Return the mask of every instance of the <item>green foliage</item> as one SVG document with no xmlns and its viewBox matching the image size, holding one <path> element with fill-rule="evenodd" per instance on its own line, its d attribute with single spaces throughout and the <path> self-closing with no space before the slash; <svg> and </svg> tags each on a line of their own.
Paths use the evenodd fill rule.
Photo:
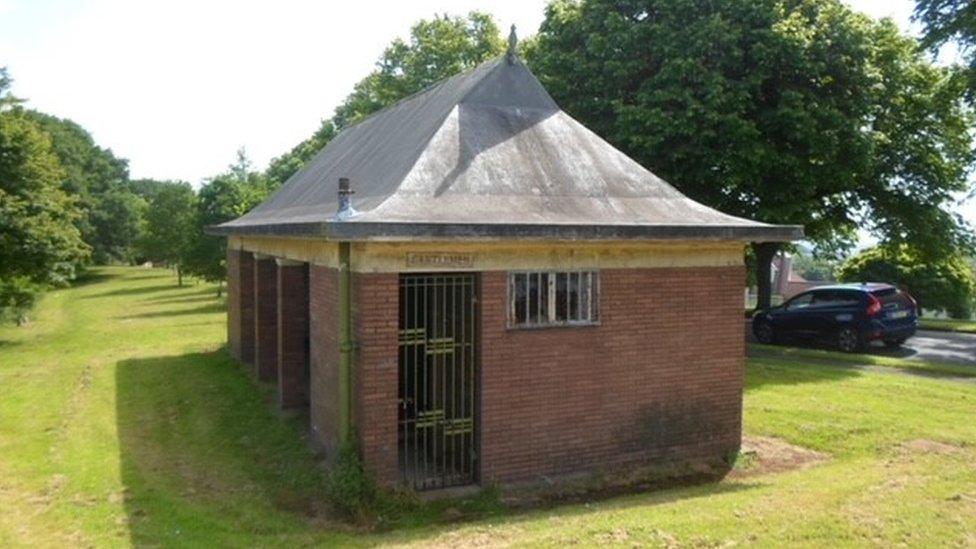
<svg viewBox="0 0 976 549">
<path fill-rule="evenodd" d="M 75 122 L 32 110 L 25 110 L 24 115 L 35 121 L 50 137 L 54 152 L 57 156 L 64 171 L 62 186 L 67 193 L 77 199 L 82 213 L 76 223 L 84 241 L 92 247 L 92 260 L 99 264 L 114 262 L 131 262 L 134 243 L 138 237 L 138 221 L 146 205 L 128 188 L 128 169 L 126 160 L 117 158 L 110 150 L 99 147 L 88 132 Z"/>
<path fill-rule="evenodd" d="M 947 42 L 955 42 L 963 53 L 968 66 L 961 72 L 968 82 L 968 98 L 972 101 L 976 101 L 976 3 L 971 0 L 917 0 L 914 20 L 923 24 L 923 44 L 935 52 Z"/>
<path fill-rule="evenodd" d="M 917 249 L 904 245 L 892 246 L 879 246 L 865 251 L 849 259 L 838 269 L 839 280 L 850 282 L 888 282 L 904 287 L 917 299 L 920 308 L 944 310 L 952 318 L 968 318 L 972 315 L 976 296 L 976 275 L 966 259 L 958 255 L 933 260 L 920 253 Z"/>
<path fill-rule="evenodd" d="M 89 248 L 85 245 L 75 224 L 81 215 L 76 202 L 61 187 L 64 173 L 47 135 L 34 120 L 16 108 L 0 112 L 0 315 L 23 321 L 38 292 L 47 286 L 63 286 L 74 277 L 79 267 L 89 256 Z"/>
<path fill-rule="evenodd" d="M 34 307 L 44 287 L 25 276 L 14 276 L 10 277 L 0 278 L 0 323 L 12 321 L 19 325 L 27 324 L 28 314 Z"/>
<path fill-rule="evenodd" d="M 972 112 L 960 101 L 965 89 L 949 69 L 935 66 L 927 60 L 917 41 L 901 33 L 891 20 L 882 20 L 873 25 L 871 31 L 871 63 L 878 76 L 870 89 L 870 113 L 865 126 L 871 139 L 871 153 L 867 170 L 858 178 L 848 208 L 865 210 L 861 225 L 890 245 L 905 243 L 930 256 L 952 256 L 961 251 L 972 250 L 973 229 L 947 207 L 955 203 L 956 194 L 971 192 L 973 184 L 968 178 L 976 158 L 971 130 L 976 124 Z"/>
<path fill-rule="evenodd" d="M 163 262 L 175 268 L 177 272 L 179 286 L 182 285 L 182 278 L 186 261 L 197 234 L 196 206 L 197 198 L 191 186 L 187 183 L 173 183 L 160 188 L 149 204 L 145 220 L 144 233 L 140 241 L 140 248 L 146 258 L 155 262 Z"/>
<path fill-rule="evenodd" d="M 326 481 L 326 494 L 333 507 L 346 517 L 362 523 L 367 522 L 376 509 L 378 498 L 378 494 L 375 483 L 364 467 L 355 446 L 350 444 L 340 449 L 330 468 Z"/>
<path fill-rule="evenodd" d="M 147 201 L 138 195 L 124 189 L 116 188 L 101 194 L 97 199 L 97 207 L 87 213 L 92 230 L 95 261 L 102 264 L 114 261 L 131 263 L 136 260 L 138 244 L 148 206 Z"/>
<path fill-rule="evenodd" d="M 837 268 L 837 264 L 832 260 L 804 253 L 798 253 L 792 256 L 794 271 L 805 279 L 812 281 L 830 281 L 835 280 L 835 272 Z"/>
<path fill-rule="evenodd" d="M 9 74 L 7 67 L 0 67 L 0 111 L 2 111 L 19 104 L 23 101 L 11 94 L 10 89 L 13 81 Z"/>
<path fill-rule="evenodd" d="M 216 225 L 240 217 L 256 206 L 268 196 L 270 188 L 266 177 L 259 172 L 252 171 L 250 163 L 243 149 L 238 151 L 236 163 L 229 167 L 228 171 L 213 178 L 204 184 L 199 191 L 193 241 L 189 248 L 185 263 L 186 271 L 207 281 L 216 282 L 223 280 L 226 276 L 225 254 L 226 250 L 226 241 L 224 237 L 205 234 L 206 227 Z"/>
<path fill-rule="evenodd" d="M 335 111 L 332 117 L 323 121 L 316 133 L 285 154 L 272 161 L 266 173 L 273 184 L 279 185 L 297 171 L 343 129 L 373 113 L 423 89 L 442 79 L 472 68 L 484 61 L 502 54 L 505 49 L 505 43 L 497 26 L 490 15 L 480 12 L 471 12 L 465 17 L 440 16 L 417 22 L 411 29 L 409 43 L 397 38 L 388 46 L 376 64 L 376 70 L 355 85 L 353 91 Z"/>
<path fill-rule="evenodd" d="M 306 446 L 308 425 L 301 418 L 281 418 L 262 391 L 220 347 L 226 339 L 226 316 L 218 300 L 198 301 L 207 287 L 177 289 L 163 286 L 167 273 L 154 268 L 96 268 L 93 282 L 58 292 L 40 304 L 32 331 L 0 326 L 0 422 L 3 450 L 0 454 L 0 538 L 8 545 L 39 547 L 54 545 L 201 547 L 297 546 L 336 547 L 391 545 L 434 546 L 589 546 L 613 544 L 656 546 L 809 546 L 864 545 L 965 546 L 972 537 L 972 503 L 967 498 L 976 492 L 976 422 L 972 421 L 976 384 L 854 369 L 798 356 L 749 359 L 745 369 L 744 434 L 823 451 L 830 456 L 821 464 L 784 473 L 777 467 L 758 467 L 745 476 L 732 475 L 719 483 L 653 490 L 591 502 L 575 497 L 533 510 L 488 502 L 419 502 L 391 520 L 376 521 L 376 529 L 349 528 L 323 505 L 324 473 Z M 914 451 L 913 443 L 939 442 Z M 907 368 L 926 363 L 901 360 Z"/>
<path fill-rule="evenodd" d="M 966 170 L 972 162 L 970 113 L 961 106 L 957 90 L 947 72 L 932 66 L 912 39 L 899 33 L 890 21 L 875 21 L 854 12 L 838 0 L 760 1 L 717 0 L 557 0 L 548 7 L 538 38 L 525 50 L 530 65 L 559 104 L 580 121 L 693 198 L 728 213 L 767 222 L 804 225 L 807 236 L 828 253 L 852 246 L 859 226 L 866 225 L 886 240 L 936 248 L 956 247 L 965 241 L 966 229 L 947 210 L 953 192 L 967 189 Z M 757 279 L 764 280 L 776 246 L 756 250 Z"/>
<path fill-rule="evenodd" d="M 146 201 L 147 203 L 152 201 L 159 192 L 169 186 L 178 182 L 174 181 L 149 179 L 143 179 L 129 180 L 126 185 L 129 190 Z"/>
</svg>

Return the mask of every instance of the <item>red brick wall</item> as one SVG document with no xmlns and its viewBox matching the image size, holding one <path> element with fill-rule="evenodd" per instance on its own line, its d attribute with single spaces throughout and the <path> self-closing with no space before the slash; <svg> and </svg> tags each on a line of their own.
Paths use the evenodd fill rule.
<svg viewBox="0 0 976 549">
<path fill-rule="evenodd" d="M 227 248 L 227 272 L 228 276 L 227 285 L 228 343 L 231 354 L 237 359 L 247 363 L 253 362 L 254 344 L 253 287 L 253 253 Z"/>
<path fill-rule="evenodd" d="M 338 367 L 339 359 L 338 336 L 338 279 L 336 269 L 311 264 L 309 268 L 310 333 L 310 355 L 311 362 L 309 411 L 313 445 L 327 454 L 332 456 L 338 445 Z"/>
<path fill-rule="evenodd" d="M 601 271 L 601 325 L 592 327 L 523 330 L 506 328 L 506 272 L 490 272 L 481 274 L 481 399 L 480 422 L 482 482 L 510 482 L 550 475 L 662 460 L 689 460 L 718 457 L 737 449 L 740 443 L 744 354 L 741 291 L 745 276 L 743 267 L 710 268 L 610 270 Z M 397 482 L 397 373 L 398 275 L 356 273 L 353 278 L 354 359 L 354 424 L 364 462 L 381 484 Z M 315 440 L 329 452 L 336 447 L 338 410 L 338 283 L 336 270 L 313 265 L 310 272 L 312 365 L 311 418 Z"/>
<path fill-rule="evenodd" d="M 398 274 L 365 274 L 355 273 L 352 280 L 353 336 L 356 346 L 353 369 L 353 423 L 361 454 L 366 465 L 380 483 L 389 485 L 396 482 L 398 357 L 397 337 L 398 309 Z M 338 367 L 339 361 L 338 290 L 338 270 L 313 264 L 310 268 L 309 284 L 310 288 L 311 381 L 310 386 L 310 419 L 315 445 L 331 456 L 338 447 L 339 433 Z"/>
<path fill-rule="evenodd" d="M 301 407 L 306 404 L 305 370 L 308 357 L 306 343 L 309 338 L 308 325 L 309 304 L 308 297 L 308 265 L 303 263 L 295 265 L 287 264 L 278 266 L 277 290 L 278 294 L 277 328 L 278 400 L 282 409 Z"/>
<path fill-rule="evenodd" d="M 255 366 L 258 378 L 263 381 L 276 381 L 277 372 L 277 266 L 273 258 L 255 259 L 254 266 L 255 348 Z"/>
<path fill-rule="evenodd" d="M 381 484 L 391 485 L 398 481 L 397 461 L 398 403 L 398 354 L 399 275 L 395 273 L 372 274 L 355 273 L 353 279 L 353 321 L 354 338 L 357 345 L 354 370 L 354 422 L 361 454 L 367 467 Z"/>
<path fill-rule="evenodd" d="M 530 480 L 534 477 L 664 459 L 680 460 L 719 456 L 739 448 L 744 364 L 742 305 L 743 267 L 712 268 L 605 270 L 601 272 L 601 326 L 528 330 L 506 329 L 506 272 L 482 274 L 481 449 L 482 482 Z"/>
</svg>

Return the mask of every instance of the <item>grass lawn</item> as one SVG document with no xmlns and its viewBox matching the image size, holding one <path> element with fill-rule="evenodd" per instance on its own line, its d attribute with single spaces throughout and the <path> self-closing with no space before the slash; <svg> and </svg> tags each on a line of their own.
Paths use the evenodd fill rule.
<svg viewBox="0 0 976 549">
<path fill-rule="evenodd" d="M 966 320 L 939 318 L 920 318 L 919 323 L 920 329 L 942 331 L 976 333 L 976 320 Z"/>
<path fill-rule="evenodd" d="M 749 434 L 776 437 L 832 456 L 814 467 L 777 474 L 740 474 L 721 482 L 529 511 L 511 511 L 482 500 L 476 511 L 460 505 L 461 521 L 447 522 L 442 507 L 416 504 L 378 532 L 359 533 L 331 518 L 321 499 L 323 474 L 305 445 L 299 420 L 282 418 L 272 410 L 268 388 L 259 386 L 221 349 L 225 336 L 223 305 L 208 285 L 176 288 L 174 277 L 166 271 L 125 268 L 102 269 L 77 287 L 48 294 L 28 328 L 0 327 L 0 546 L 21 545 L 376 545 L 564 545 L 605 543 L 625 546 L 722 545 L 730 542 L 766 545 L 975 545 L 976 537 L 976 385 L 823 366 L 800 357 L 753 357 L 748 365 L 744 423 Z"/>
</svg>

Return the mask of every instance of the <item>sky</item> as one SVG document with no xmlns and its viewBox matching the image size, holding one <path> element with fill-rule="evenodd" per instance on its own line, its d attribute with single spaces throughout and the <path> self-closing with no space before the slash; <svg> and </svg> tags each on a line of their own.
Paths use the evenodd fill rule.
<svg viewBox="0 0 976 549">
<path fill-rule="evenodd" d="M 30 107 L 76 121 L 91 132 L 98 144 L 129 160 L 130 172 L 133 178 L 181 179 L 197 185 L 205 178 L 224 171 L 242 146 L 258 169 L 312 134 L 362 77 L 370 72 L 382 51 L 395 36 L 406 37 L 413 21 L 440 13 L 463 14 L 475 9 L 492 13 L 503 30 L 515 23 L 521 35 L 533 34 L 541 23 L 546 0 L 358 0 L 351 2 L 279 0 L 263 2 L 209 0 L 171 0 L 163 2 L 112 0 L 0 0 L 0 66 L 7 66 L 14 81 L 13 94 L 27 100 Z M 912 33 L 918 31 L 910 22 L 913 0 L 848 0 L 854 8 L 876 17 L 889 16 Z M 962 208 L 970 221 L 976 223 L 976 200 Z"/>
</svg>

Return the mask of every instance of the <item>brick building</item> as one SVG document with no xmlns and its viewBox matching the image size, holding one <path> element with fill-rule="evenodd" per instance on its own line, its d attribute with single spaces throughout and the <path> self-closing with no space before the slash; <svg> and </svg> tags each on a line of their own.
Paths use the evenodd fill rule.
<svg viewBox="0 0 976 549">
<path fill-rule="evenodd" d="M 247 215 L 212 229 L 228 236 L 228 336 L 231 353 L 252 367 L 260 379 L 277 383 L 281 407 L 308 406 L 313 441 L 329 456 L 345 441 L 355 442 L 367 467 L 381 483 L 425 489 L 457 485 L 530 481 L 539 477 L 638 465 L 716 458 L 739 449 L 744 359 L 742 305 L 744 243 L 752 241 L 784 241 L 800 237 L 799 227 L 773 226 L 725 215 L 689 199 L 563 113 L 521 61 L 510 54 L 442 82 L 345 130 L 269 199 Z"/>
</svg>

